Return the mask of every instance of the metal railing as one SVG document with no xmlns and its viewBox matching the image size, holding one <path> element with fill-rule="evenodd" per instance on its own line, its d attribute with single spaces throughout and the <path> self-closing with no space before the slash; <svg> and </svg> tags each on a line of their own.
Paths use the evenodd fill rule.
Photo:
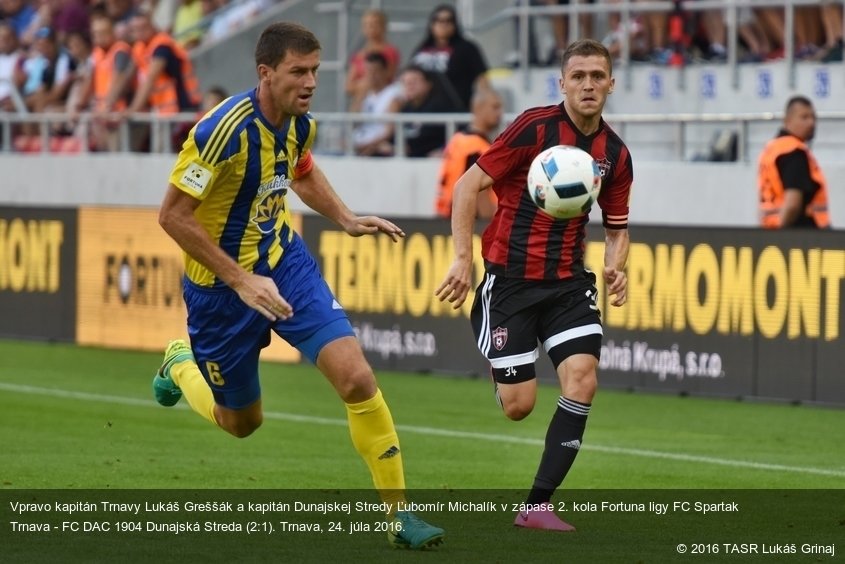
<svg viewBox="0 0 845 564">
<path fill-rule="evenodd" d="M 50 152 L 50 139 L 64 136 L 56 133 L 60 129 L 73 128 L 72 137 L 78 139 L 80 152 L 90 151 L 89 143 L 95 122 L 109 123 L 110 129 L 116 133 L 119 152 L 134 152 L 137 148 L 133 146 L 133 129 L 142 128 L 141 135 L 144 139 L 144 145 L 153 153 L 174 153 L 173 141 L 174 127 L 197 123 L 197 113 L 182 113 L 163 116 L 146 113 L 138 113 L 130 115 L 118 114 L 100 114 L 82 113 L 77 116 L 72 124 L 70 114 L 59 112 L 31 113 L 24 114 L 6 113 L 0 112 L 0 152 L 5 153 L 15 152 L 15 138 L 21 138 L 20 129 L 24 126 L 34 127 L 37 132 L 26 137 L 37 137 L 40 153 Z"/>
<path fill-rule="evenodd" d="M 737 161 L 747 162 L 752 159 L 751 148 L 755 139 L 751 128 L 762 125 L 755 131 L 764 139 L 773 136 L 784 114 L 767 112 L 736 114 L 608 114 L 603 117 L 631 146 L 635 143 L 638 154 L 649 154 L 649 146 L 669 148 L 661 153 L 660 160 L 688 161 L 693 149 L 706 146 L 709 140 L 703 132 L 713 129 L 729 129 L 737 135 Z M 404 156 L 406 133 L 403 126 L 407 124 L 442 124 L 445 129 L 444 143 L 463 125 L 470 121 L 472 115 L 463 113 L 443 114 L 405 114 L 371 115 L 351 113 L 314 113 L 319 125 L 315 153 L 353 156 L 352 133 L 357 124 L 376 122 L 394 124 L 396 156 Z M 173 128 L 196 122 L 197 114 L 187 113 L 164 116 L 137 114 L 119 119 L 120 115 L 98 116 L 83 113 L 79 115 L 73 135 L 79 140 L 78 152 L 89 152 L 88 140 L 95 119 L 113 119 L 120 152 L 139 152 L 132 145 L 133 129 L 139 129 L 146 140 L 144 152 L 161 153 L 175 153 Z M 52 130 L 59 124 L 67 124 L 68 116 L 62 113 L 22 114 L 0 113 L 0 151 L 7 154 L 15 152 L 13 131 L 27 123 L 36 129 L 41 153 L 50 153 Z M 829 131 L 845 131 L 845 111 L 818 113 L 819 122 Z M 832 153 L 845 151 L 845 135 L 825 141 L 825 149 Z M 514 119 L 516 115 L 507 115 L 505 123 Z"/>
</svg>

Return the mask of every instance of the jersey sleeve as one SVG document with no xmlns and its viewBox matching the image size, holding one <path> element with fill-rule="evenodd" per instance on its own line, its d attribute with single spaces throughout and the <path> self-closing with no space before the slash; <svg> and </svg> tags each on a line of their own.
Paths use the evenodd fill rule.
<svg viewBox="0 0 845 564">
<path fill-rule="evenodd" d="M 607 229 L 627 229 L 631 190 L 633 179 L 633 170 L 631 156 L 627 148 L 623 144 L 618 163 L 606 172 L 610 176 L 606 184 L 604 182 L 597 201 L 602 211 L 602 218 L 603 226 Z"/>
<path fill-rule="evenodd" d="M 206 118 L 200 121 L 190 132 L 178 156 L 169 178 L 170 183 L 187 194 L 199 200 L 204 200 L 211 191 L 222 167 L 222 163 L 238 150 L 240 137 L 236 135 L 224 136 L 224 132 L 219 131 L 220 127 L 226 125 L 225 121 L 221 123 L 213 119 Z"/>
<path fill-rule="evenodd" d="M 496 182 L 529 165 L 534 156 L 539 152 L 538 141 L 538 135 L 535 122 L 524 114 L 522 114 L 500 134 L 487 150 L 478 160 L 476 164 L 489 176 Z"/>
</svg>

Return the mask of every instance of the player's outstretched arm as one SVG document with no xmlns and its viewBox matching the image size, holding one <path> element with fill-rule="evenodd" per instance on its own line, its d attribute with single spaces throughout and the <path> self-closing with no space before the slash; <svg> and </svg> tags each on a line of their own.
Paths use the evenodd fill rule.
<svg viewBox="0 0 845 564">
<path fill-rule="evenodd" d="M 310 171 L 305 175 L 296 179 L 292 184 L 292 188 L 306 205 L 337 224 L 349 234 L 353 236 L 358 236 L 383 232 L 390 236 L 394 242 L 406 235 L 398 226 L 387 220 L 374 216 L 357 216 L 346 206 L 332 187 L 327 178 L 320 168 L 315 163 Z"/>
<path fill-rule="evenodd" d="M 478 165 L 474 165 L 456 182 L 453 193 L 452 231 L 455 254 L 453 262 L 443 281 L 434 293 L 440 301 L 448 301 L 456 309 L 460 308 L 466 299 L 471 286 L 472 264 L 472 238 L 479 192 L 490 187 L 494 181 Z"/>
<path fill-rule="evenodd" d="M 282 297 L 272 279 L 247 272 L 218 246 L 195 218 L 194 213 L 200 201 L 188 195 L 171 184 L 166 194 L 159 213 L 159 223 L 168 234 L 186 253 L 212 271 L 219 278 L 237 292 L 242 300 L 248 305 L 272 321 L 278 318 L 286 319 L 293 314 L 291 307 Z"/>
<path fill-rule="evenodd" d="M 603 275 L 608 295 L 615 296 L 610 304 L 614 306 L 621 306 L 627 301 L 627 276 L 625 272 L 629 247 L 629 234 L 627 229 L 605 229 L 606 240 Z"/>
</svg>

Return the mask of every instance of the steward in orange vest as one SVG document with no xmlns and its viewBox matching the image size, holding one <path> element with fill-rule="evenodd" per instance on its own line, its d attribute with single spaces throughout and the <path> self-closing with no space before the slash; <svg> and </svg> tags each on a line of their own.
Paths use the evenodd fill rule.
<svg viewBox="0 0 845 564">
<path fill-rule="evenodd" d="M 129 68 L 132 62 L 132 48 L 124 41 L 118 41 L 112 43 L 109 47 L 105 48 L 99 46 L 95 47 L 91 54 L 91 58 L 93 62 L 91 92 L 94 96 L 93 105 L 93 110 L 105 112 L 123 110 L 126 106 L 125 96 L 117 96 L 112 102 L 107 99 L 116 81 L 120 80 L 117 74 Z"/>
<path fill-rule="evenodd" d="M 480 156 L 488 149 L 492 141 L 488 138 L 499 126 L 503 110 L 501 98 L 492 90 L 485 89 L 475 92 L 472 101 L 473 120 L 466 131 L 459 131 L 450 139 L 444 151 L 440 174 L 438 192 L 435 203 L 435 214 L 443 218 L 450 218 L 452 214 L 453 195 L 455 184 L 466 171 L 473 166 Z M 477 217 L 488 220 L 496 211 L 497 197 L 491 188 L 478 195 Z"/>
<path fill-rule="evenodd" d="M 472 166 L 491 144 L 490 140 L 481 133 L 476 131 L 469 130 L 465 132 L 456 132 L 447 145 L 444 151 L 440 174 L 440 180 L 435 207 L 436 214 L 440 217 L 451 218 L 454 187 L 459 178 Z M 485 194 L 479 194 L 479 198 L 491 198 L 494 211 L 497 203 L 495 195 L 492 190 L 487 190 Z"/>
<path fill-rule="evenodd" d="M 830 227 L 827 185 L 825 178 L 816 160 L 806 143 L 814 137 L 816 117 L 811 100 L 797 95 L 788 102 L 784 119 L 784 126 L 779 135 L 765 146 L 759 158 L 758 175 L 761 226 L 770 229 L 793 227 L 826 229 Z"/>
<path fill-rule="evenodd" d="M 168 114 L 196 110 L 201 102 L 201 92 L 188 55 L 182 47 L 167 33 L 156 31 L 146 14 L 139 14 L 132 18 L 132 30 L 136 40 L 132 49 L 133 60 L 138 70 L 139 86 L 132 104 L 130 111 L 140 111 L 146 104 L 153 113 Z"/>
</svg>

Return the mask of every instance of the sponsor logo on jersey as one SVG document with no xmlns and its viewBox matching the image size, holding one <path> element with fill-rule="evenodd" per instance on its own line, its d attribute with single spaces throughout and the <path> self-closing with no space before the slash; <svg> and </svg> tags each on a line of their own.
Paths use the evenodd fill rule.
<svg viewBox="0 0 845 564">
<path fill-rule="evenodd" d="M 195 163 L 191 163 L 181 179 L 181 182 L 184 186 L 201 195 L 207 187 L 213 175 L 211 171 L 199 164 Z"/>
</svg>

